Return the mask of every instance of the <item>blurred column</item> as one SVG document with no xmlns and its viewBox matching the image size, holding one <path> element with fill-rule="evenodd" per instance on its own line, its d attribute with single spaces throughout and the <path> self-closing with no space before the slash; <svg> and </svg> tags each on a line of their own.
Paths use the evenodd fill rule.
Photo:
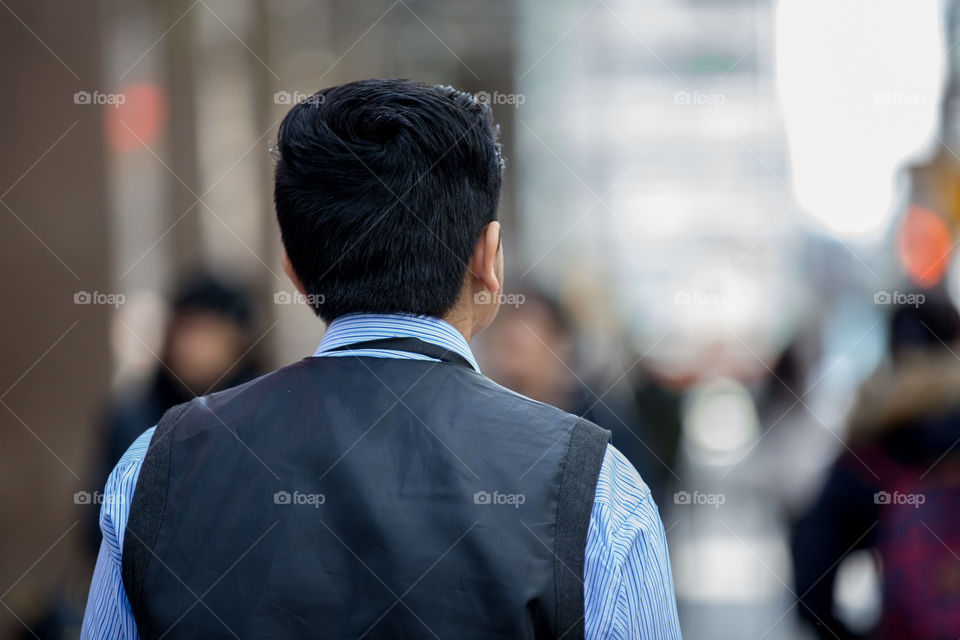
<svg viewBox="0 0 960 640">
<path fill-rule="evenodd" d="M 167 174 L 166 222 L 169 226 L 170 239 L 167 249 L 174 273 L 197 266 L 201 259 L 200 216 L 204 215 L 201 204 L 195 204 L 198 195 L 202 195 L 197 156 L 198 150 L 196 71 L 200 60 L 195 42 L 197 13 L 203 9 L 192 0 L 153 0 L 159 24 L 173 26 L 159 42 L 163 58 L 163 72 L 170 105 L 167 162 L 172 171 Z"/>
<path fill-rule="evenodd" d="M 92 442 L 92 419 L 101 403 L 111 364 L 107 332 L 107 305 L 74 305 L 74 295 L 81 291 L 110 291 L 110 235 L 108 226 L 102 106 L 74 103 L 74 92 L 102 90 L 100 37 L 104 30 L 100 3 L 7 1 L 0 10 L 0 74 L 4 87 L 4 116 L 0 121 L 0 202 L 0 247 L 4 267 L 0 272 L 0 297 L 3 301 L 3 331 L 0 337 L 0 470 L 0 501 L 6 510 L 0 534 L 0 588 L 6 608 L 0 608 L 0 636 L 11 638 L 21 623 L 34 615 L 42 598 L 55 587 L 65 588 L 89 578 L 89 565 L 75 571 L 87 507 L 76 507 L 71 496 L 81 487 Z"/>
</svg>

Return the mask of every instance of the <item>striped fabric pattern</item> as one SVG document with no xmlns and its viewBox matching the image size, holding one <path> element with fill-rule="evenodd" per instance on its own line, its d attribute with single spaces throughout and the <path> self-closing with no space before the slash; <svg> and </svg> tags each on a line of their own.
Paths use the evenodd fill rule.
<svg viewBox="0 0 960 640">
<path fill-rule="evenodd" d="M 665 532 L 650 491 L 626 458 L 612 446 L 608 446 L 601 468 L 589 525 L 585 558 L 585 623 L 587 639 L 640 640 L 671 640 L 681 638 Z M 132 444 L 108 478 L 100 519 L 103 538 L 89 594 L 81 637 L 85 639 L 116 638 L 127 640 L 140 638 L 121 579 L 121 550 L 132 494 L 154 428 L 148 429 Z M 435 360 L 421 354 L 379 349 L 329 351 L 352 343 L 396 337 L 412 337 L 436 344 L 463 356 L 479 372 L 479 367 L 464 337 L 455 328 L 438 318 L 404 315 L 353 314 L 336 319 L 329 327 L 314 355 L 320 357 L 369 356 L 424 360 Z"/>
<path fill-rule="evenodd" d="M 439 319 L 425 316 L 398 315 L 352 314 L 336 319 L 328 328 L 314 356 L 364 356 L 387 357 L 433 361 L 431 357 L 415 353 L 378 349 L 358 349 L 346 351 L 331 351 L 343 346 L 366 341 L 400 337 L 413 337 L 445 348 L 464 357 L 477 372 L 481 371 L 463 335 L 447 322 Z"/>
<path fill-rule="evenodd" d="M 142 463 L 155 428 L 151 427 L 138 437 L 121 458 L 108 478 L 100 513 L 100 527 L 103 536 L 85 611 L 81 635 L 82 639 L 138 639 L 139 635 L 131 608 L 123 586 L 121 572 L 121 553 L 131 500 Z"/>
</svg>

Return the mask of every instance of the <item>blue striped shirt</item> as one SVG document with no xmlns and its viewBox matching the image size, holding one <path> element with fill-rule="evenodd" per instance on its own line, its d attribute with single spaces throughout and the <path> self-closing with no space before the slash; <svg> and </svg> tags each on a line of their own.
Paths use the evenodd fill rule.
<svg viewBox="0 0 960 640">
<path fill-rule="evenodd" d="M 614 446 L 608 446 L 598 479 L 585 550 L 585 623 L 587 639 L 637 640 L 642 639 L 672 640 L 681 638 L 665 534 L 659 514 L 649 490 L 627 459 Z M 103 537 L 83 621 L 82 638 L 140 638 L 121 578 L 121 551 L 132 495 L 154 428 L 149 428 L 130 446 L 107 480 L 100 517 Z M 422 354 L 378 349 L 330 351 L 352 343 L 395 337 L 413 337 L 436 344 L 463 356 L 479 372 L 479 368 L 465 339 L 455 328 L 440 319 L 414 316 L 358 314 L 338 318 L 329 327 L 314 356 L 323 357 L 367 356 L 435 360 Z"/>
</svg>

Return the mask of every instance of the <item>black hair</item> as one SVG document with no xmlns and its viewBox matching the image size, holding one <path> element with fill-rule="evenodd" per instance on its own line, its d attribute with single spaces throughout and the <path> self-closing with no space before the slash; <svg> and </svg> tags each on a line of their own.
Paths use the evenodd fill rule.
<svg viewBox="0 0 960 640">
<path fill-rule="evenodd" d="M 204 272 L 195 272 L 183 280 L 173 295 L 171 302 L 172 312 L 177 315 L 193 312 L 212 312 L 231 320 L 239 327 L 246 330 L 251 329 L 253 322 L 253 310 L 249 295 L 243 287 L 223 278 Z"/>
<path fill-rule="evenodd" d="M 441 317 L 456 304 L 474 247 L 485 225 L 496 220 L 503 168 L 497 129 L 488 105 L 450 87 L 431 86 L 409 80 L 381 79 L 360 81 L 324 89 L 291 108 L 280 125 L 277 143 L 274 200 L 283 243 L 293 268 L 309 294 L 314 311 L 327 322 L 350 312 L 403 313 Z"/>
</svg>

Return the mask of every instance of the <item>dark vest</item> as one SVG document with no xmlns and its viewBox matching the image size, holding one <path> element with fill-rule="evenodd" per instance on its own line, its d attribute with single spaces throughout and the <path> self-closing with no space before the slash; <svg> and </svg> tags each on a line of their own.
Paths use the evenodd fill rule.
<svg viewBox="0 0 960 640">
<path fill-rule="evenodd" d="M 201 638 L 584 638 L 584 548 L 596 483 L 610 433 L 576 417 L 511 392 L 468 367 L 460 356 L 416 340 L 402 339 L 388 346 L 444 358 L 439 362 L 361 357 L 310 357 L 241 386 L 176 406 L 163 416 L 150 443 L 134 493 L 122 551 L 122 580 L 142 638 Z"/>
</svg>

